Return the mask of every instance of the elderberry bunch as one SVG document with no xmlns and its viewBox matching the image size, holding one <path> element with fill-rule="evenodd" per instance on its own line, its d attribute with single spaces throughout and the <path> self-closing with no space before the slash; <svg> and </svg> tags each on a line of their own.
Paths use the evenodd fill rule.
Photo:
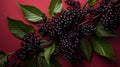
<svg viewBox="0 0 120 67">
<path fill-rule="evenodd" d="M 120 16 L 118 19 L 118 17 L 113 15 L 115 17 L 108 16 L 110 17 L 104 17 L 104 15 L 101 19 L 101 22 L 104 27 L 104 29 L 108 31 L 113 31 L 111 30 L 115 29 L 120 26 L 120 22 L 119 24 L 120 20 Z"/>
<path fill-rule="evenodd" d="M 80 23 L 84 20 L 85 20 L 85 18 L 88 12 L 85 10 L 78 9 L 72 8 L 68 7 L 70 8 L 66 8 L 69 10 L 71 18 L 72 17 L 74 21 L 74 22 L 76 25 Z"/>
<path fill-rule="evenodd" d="M 43 28 L 40 28 L 40 31 L 47 33 L 52 39 L 55 39 L 60 37 L 71 30 L 72 28 L 76 26 L 84 20 L 87 13 L 86 11 L 83 11 L 79 9 L 79 10 L 72 8 L 68 8 L 68 12 L 67 10 L 63 10 L 61 13 L 54 15 L 54 16 L 48 24 L 48 22 L 41 27 Z"/>
<path fill-rule="evenodd" d="M 100 21 L 102 25 L 103 25 L 105 30 L 108 31 L 112 31 L 114 29 L 118 28 L 120 25 L 120 12 L 119 5 L 117 8 L 116 5 L 118 5 L 110 0 L 102 0 L 99 7 L 95 8 L 92 7 L 92 10 L 90 7 L 88 10 L 89 13 L 93 15 L 97 15 L 100 17 L 96 19 L 98 19 L 98 21 Z"/>
<path fill-rule="evenodd" d="M 82 60 L 83 58 L 83 54 L 80 48 L 80 37 L 79 33 L 74 31 L 70 31 L 70 32 L 66 34 L 62 37 L 60 39 L 60 44 L 62 52 L 63 57 L 67 62 L 72 63 L 72 64 L 77 62 L 78 61 Z"/>
<path fill-rule="evenodd" d="M 34 56 L 34 55 L 39 53 L 41 50 L 41 45 L 40 47 L 41 42 L 40 44 L 40 39 L 32 33 L 29 33 L 23 37 L 23 40 L 21 44 L 21 48 L 15 52 L 15 56 L 21 60 L 24 60 Z"/>
<path fill-rule="evenodd" d="M 69 14 L 70 16 L 69 12 L 65 11 L 62 11 L 61 13 L 53 18 L 52 21 L 53 24 L 52 24 L 51 28 L 49 28 L 48 32 L 51 37 L 56 37 L 54 36 L 59 37 L 62 35 L 66 32 L 70 30 L 71 29 L 70 26 L 71 28 L 73 24 L 74 26 L 73 22 L 73 18 L 70 17 Z"/>
<path fill-rule="evenodd" d="M 40 31 L 44 32 L 44 34 L 49 36 L 50 38 L 51 39 L 56 42 L 60 44 L 63 56 L 68 62 L 73 63 L 77 62 L 77 61 L 82 59 L 83 57 L 83 56 L 80 46 L 80 41 L 82 37 L 89 37 L 94 36 L 94 35 L 96 31 L 96 27 L 95 27 L 91 24 L 87 23 L 90 21 L 91 21 L 95 22 L 92 20 L 96 20 L 94 21 L 96 22 L 100 21 L 102 23 L 106 30 L 110 30 L 115 28 L 118 27 L 119 27 L 120 23 L 119 24 L 120 20 L 120 10 L 115 7 L 114 6 L 112 2 L 110 5 L 111 0 L 102 0 L 102 1 L 99 7 L 96 8 L 92 7 L 88 8 L 87 10 L 85 9 L 86 10 L 81 10 L 81 8 L 77 8 L 76 6 L 78 2 L 79 1 L 69 0 L 65 0 L 65 2 L 69 5 L 71 5 L 66 9 L 68 10 L 64 10 L 60 13 L 55 14 L 51 19 L 47 20 L 45 24 L 40 29 Z M 88 19 L 87 16 L 90 15 L 90 17 L 94 17 L 92 19 Z M 79 60 L 78 58 L 79 56 Z"/>
<path fill-rule="evenodd" d="M 106 6 L 106 11 L 105 15 L 102 15 L 100 21 L 104 27 L 104 29 L 108 31 L 112 31 L 114 29 L 118 28 L 120 25 L 120 10 L 115 8 L 113 5 L 113 4 L 108 5 L 110 6 Z"/>
</svg>

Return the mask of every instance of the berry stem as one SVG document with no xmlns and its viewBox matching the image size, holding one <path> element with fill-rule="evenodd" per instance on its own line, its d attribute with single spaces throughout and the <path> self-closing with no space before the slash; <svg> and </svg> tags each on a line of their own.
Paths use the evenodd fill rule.
<svg viewBox="0 0 120 67">
<path fill-rule="evenodd" d="M 84 10 L 88 5 L 88 0 L 82 8 Z"/>
<path fill-rule="evenodd" d="M 120 4 L 119 4 L 114 7 L 117 7 L 115 8 L 120 7 Z"/>
<path fill-rule="evenodd" d="M 98 16 L 94 16 L 92 19 L 88 19 L 82 23 L 77 26 L 80 26 L 90 21 L 95 19 L 101 15 L 96 15 Z"/>
<path fill-rule="evenodd" d="M 11 52 L 6 55 L 8 56 L 13 55 L 15 52 Z"/>
</svg>

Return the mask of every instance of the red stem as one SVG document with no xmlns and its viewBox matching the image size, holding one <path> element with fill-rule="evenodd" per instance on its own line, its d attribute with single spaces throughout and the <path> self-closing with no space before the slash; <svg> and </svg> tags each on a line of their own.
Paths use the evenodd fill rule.
<svg viewBox="0 0 120 67">
<path fill-rule="evenodd" d="M 15 52 L 11 52 L 6 55 L 8 56 L 13 55 Z"/>
<path fill-rule="evenodd" d="M 90 21 L 95 19 L 101 15 L 96 15 L 98 16 L 94 16 L 92 19 L 88 19 L 82 23 L 77 26 L 80 26 Z"/>
</svg>

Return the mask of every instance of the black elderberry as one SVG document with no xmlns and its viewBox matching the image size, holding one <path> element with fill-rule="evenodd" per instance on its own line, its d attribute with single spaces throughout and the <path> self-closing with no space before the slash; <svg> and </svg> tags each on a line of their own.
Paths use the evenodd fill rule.
<svg viewBox="0 0 120 67">
<path fill-rule="evenodd" d="M 77 62 L 78 61 L 83 59 L 82 51 L 80 51 L 80 35 L 77 31 L 76 33 L 76 30 L 72 31 L 71 31 L 63 36 L 63 37 L 60 38 L 60 44 L 62 51 L 63 58 L 68 62 L 73 64 Z M 78 59 L 78 57 L 79 57 L 79 58 Z"/>
<path fill-rule="evenodd" d="M 111 4 L 108 11 L 106 14 L 107 15 L 102 15 L 101 19 L 100 20 L 100 21 L 103 25 L 105 30 L 109 31 L 113 31 L 111 30 L 118 28 L 120 25 L 119 20 L 120 22 L 120 12 L 119 11 L 114 9 L 114 6 L 113 8 Z"/>
<path fill-rule="evenodd" d="M 75 8 L 80 8 L 80 4 L 79 1 L 69 0 L 65 0 L 65 4 L 66 3 L 71 6 Z"/>
<path fill-rule="evenodd" d="M 47 21 L 47 17 L 44 13 L 42 16 L 42 19 L 43 17 L 42 22 L 46 23 L 45 22 Z"/>
<path fill-rule="evenodd" d="M 85 24 L 80 27 L 81 35 L 84 36 L 90 36 L 94 34 L 96 30 L 96 29 L 93 25 L 87 24 Z"/>
<path fill-rule="evenodd" d="M 106 5 L 112 0 L 101 0 L 101 6 Z"/>
</svg>

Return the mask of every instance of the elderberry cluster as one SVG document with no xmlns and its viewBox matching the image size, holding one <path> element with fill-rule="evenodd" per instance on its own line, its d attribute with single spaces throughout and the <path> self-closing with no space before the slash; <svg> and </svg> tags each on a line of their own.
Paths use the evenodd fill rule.
<svg viewBox="0 0 120 67">
<path fill-rule="evenodd" d="M 116 9 L 115 8 L 113 5 L 113 4 L 108 5 L 110 6 L 106 6 L 107 9 L 105 15 L 102 15 L 100 21 L 103 25 L 105 29 L 105 30 L 109 31 L 113 31 L 111 30 L 118 28 L 120 25 L 120 10 Z"/>
<path fill-rule="evenodd" d="M 83 37 L 88 37 L 95 36 L 96 29 L 95 25 L 99 24 L 97 23 L 100 22 L 101 22 L 105 29 L 106 30 L 110 30 L 115 29 L 115 28 L 120 26 L 120 9 L 116 8 L 114 4 L 110 1 L 112 0 L 102 0 L 99 7 L 91 7 L 87 9 L 83 9 L 83 11 L 80 7 L 80 5 L 79 1 L 71 0 L 65 0 L 65 2 L 70 6 L 65 10 L 64 10 L 60 13 L 55 14 L 52 18 L 53 19 L 48 19 L 45 24 L 41 27 L 39 31 L 44 33 L 44 35 L 48 35 L 52 40 L 58 43 L 61 48 L 62 54 L 63 56 L 68 62 L 73 63 L 77 62 L 77 61 L 82 59 L 83 57 L 83 52 L 81 50 L 80 45 L 80 41 L 82 38 Z M 91 24 L 87 23 L 90 21 L 95 22 L 92 20 L 95 20 L 96 23 L 94 23 L 94 26 L 92 22 Z M 87 21 L 89 21 L 88 22 L 84 22 Z"/>
<path fill-rule="evenodd" d="M 40 39 L 32 33 L 29 33 L 23 37 L 23 40 L 21 44 L 21 48 L 15 52 L 15 56 L 21 60 L 24 60 L 34 56 L 34 55 L 39 53 L 41 51 L 41 47 L 40 44 L 41 46 Z"/>
<path fill-rule="evenodd" d="M 85 16 L 87 13 L 88 12 L 78 9 L 72 8 L 68 8 L 68 10 L 64 10 L 60 13 L 59 14 L 55 14 L 54 17 L 45 24 L 44 23 L 44 27 L 43 25 L 41 29 L 40 27 L 40 32 L 44 32 L 46 34 L 47 32 L 49 36 L 53 39 L 55 39 L 62 36 L 63 35 L 67 32 L 68 32 L 74 27 L 78 25 L 78 24 L 82 22 L 83 19 L 84 21 Z M 57 38 L 54 38 L 55 37 Z"/>
<path fill-rule="evenodd" d="M 120 7 L 115 7 L 116 3 L 111 2 L 111 0 L 102 0 L 99 7 L 96 8 L 92 7 L 88 8 L 87 11 L 91 16 L 92 17 L 98 15 L 99 15 L 99 18 L 97 18 L 98 20 L 96 21 L 100 21 L 102 25 L 103 25 L 105 30 L 108 31 L 112 31 L 114 29 L 118 28 L 120 25 Z"/>
<path fill-rule="evenodd" d="M 61 46 L 62 51 L 63 51 L 62 53 L 64 58 L 69 62 L 74 62 L 79 61 L 78 60 L 75 55 L 79 56 L 80 60 L 82 57 L 82 51 L 78 51 L 81 49 L 77 47 L 81 46 L 80 45 L 80 39 L 78 39 L 82 37 L 80 37 L 80 33 L 76 32 L 78 33 L 73 33 L 77 31 L 77 27 L 78 27 L 77 25 L 83 21 L 87 12 L 79 9 L 71 8 L 69 6 L 68 10 L 64 10 L 60 13 L 53 15 L 55 16 L 51 18 L 53 19 L 47 21 L 46 25 L 45 23 L 44 25 L 41 29 L 40 27 L 40 31 L 44 32 L 45 35 L 46 33 L 51 37 L 49 38 L 55 41 L 59 42 L 59 43 Z M 73 29 L 75 30 L 73 32 L 69 32 Z M 64 42 L 64 40 L 65 39 L 69 42 Z M 79 52 L 79 54 L 76 53 Z M 72 54 L 67 54 L 70 53 Z M 65 48 L 66 47 L 68 48 Z M 66 53 L 67 52 L 69 53 Z M 73 60 L 74 58 L 74 61 Z"/>
<path fill-rule="evenodd" d="M 51 19 L 49 18 L 44 14 L 42 16 L 43 19 L 39 22 L 39 25 L 42 21 L 43 22 L 43 26 L 38 30 L 41 32 L 42 32 L 43 36 L 48 36 L 50 41 L 54 42 L 53 41 L 59 45 L 56 46 L 60 47 L 60 54 L 61 52 L 63 57 L 67 62 L 72 63 L 72 64 L 82 60 L 84 58 L 84 54 L 80 47 L 81 45 L 81 40 L 84 36 L 86 38 L 90 38 L 93 36 L 98 36 L 94 33 L 96 32 L 96 27 L 95 27 L 98 23 L 99 22 L 101 23 L 106 31 L 112 31 L 117 28 L 120 27 L 120 0 L 116 1 L 117 2 L 112 2 L 112 0 L 101 0 L 100 6 L 96 7 L 91 6 L 84 9 L 85 8 L 81 8 L 80 3 L 79 1 L 75 0 L 65 0 L 65 2 L 68 6 L 66 10 L 62 10 L 62 12 L 54 14 L 54 15 Z M 17 50 L 14 54 L 14 56 L 18 58 L 21 61 L 32 58 L 35 56 L 39 56 L 38 55 L 42 50 L 42 49 L 50 45 L 51 45 L 51 43 L 47 45 L 45 45 L 45 47 L 42 47 L 41 44 L 43 42 L 40 42 L 41 39 L 33 33 L 27 33 L 23 38 L 21 44 L 21 48 Z M 21 63 L 5 61 L 3 67 L 23 67 Z M 87 23 L 90 21 L 92 23 Z M 96 23 L 93 23 L 94 22 Z M 56 51 L 57 53 L 57 50 Z"/>
<path fill-rule="evenodd" d="M 120 7 L 115 7 L 116 4 L 112 2 L 110 1 L 112 0 L 102 0 L 102 1 L 99 7 L 93 10 L 95 11 L 92 11 L 96 13 L 94 14 L 100 15 L 100 16 L 99 20 L 104 27 L 105 30 L 108 31 L 112 31 L 114 29 L 118 28 L 120 25 Z"/>
<path fill-rule="evenodd" d="M 70 31 L 70 32 L 66 34 L 62 37 L 60 39 L 61 48 L 63 57 L 65 60 L 71 63 L 76 63 L 77 61 L 81 61 L 83 58 L 83 54 L 80 47 L 80 34 L 74 30 L 75 31 Z"/>
</svg>

